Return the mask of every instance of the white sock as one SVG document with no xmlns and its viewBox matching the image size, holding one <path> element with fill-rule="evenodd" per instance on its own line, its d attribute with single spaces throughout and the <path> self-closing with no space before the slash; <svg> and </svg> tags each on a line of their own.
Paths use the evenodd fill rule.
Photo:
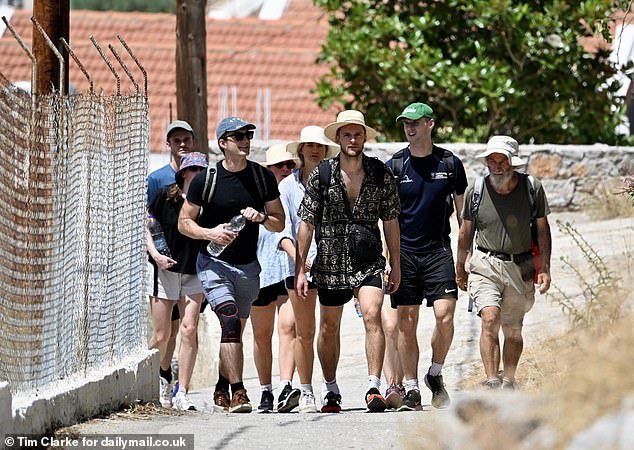
<svg viewBox="0 0 634 450">
<path fill-rule="evenodd" d="M 286 385 L 292 386 L 291 385 L 291 381 L 289 380 L 280 380 L 279 388 L 281 392 L 281 390 L 283 390 Z"/>
<path fill-rule="evenodd" d="M 272 384 L 268 384 L 264 385 L 261 385 L 261 390 L 262 392 L 269 391 L 267 392 L 272 392 Z"/>
<path fill-rule="evenodd" d="M 440 375 L 443 367 L 443 364 L 436 363 L 432 361 L 431 365 L 428 371 L 429 375 L 434 377 Z"/>
<path fill-rule="evenodd" d="M 313 393 L 313 388 L 312 384 L 301 384 L 300 386 L 300 390 L 302 394 L 307 393 Z"/>
<path fill-rule="evenodd" d="M 368 389 L 375 388 L 380 390 L 380 380 L 377 376 L 373 375 L 369 375 L 368 378 Z"/>
<path fill-rule="evenodd" d="M 339 388 L 337 384 L 336 378 L 334 378 L 334 379 L 330 381 L 324 380 L 324 385 L 323 383 L 324 391 L 328 392 L 332 392 L 335 394 L 340 394 Z"/>
<path fill-rule="evenodd" d="M 419 379 L 412 379 L 410 380 L 405 380 L 404 382 L 404 386 L 406 393 L 414 389 L 419 389 L 418 380 Z"/>
</svg>

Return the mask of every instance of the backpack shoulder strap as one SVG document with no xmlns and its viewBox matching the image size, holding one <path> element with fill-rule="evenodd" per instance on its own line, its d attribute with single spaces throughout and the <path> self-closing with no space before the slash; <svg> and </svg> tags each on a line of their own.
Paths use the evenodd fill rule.
<svg viewBox="0 0 634 450">
<path fill-rule="evenodd" d="M 526 182 L 526 184 L 529 200 L 531 218 L 531 222 L 535 220 L 537 212 L 536 203 L 536 183 L 535 179 L 532 175 L 524 174 Z"/>
<path fill-rule="evenodd" d="M 216 185 L 217 177 L 216 178 L 217 170 L 216 165 L 220 163 L 220 161 L 215 164 L 209 164 L 207 168 L 204 187 L 203 192 L 203 201 L 208 204 L 210 204 L 214 194 Z"/>
<path fill-rule="evenodd" d="M 403 170 L 404 164 L 404 149 L 402 149 L 393 154 L 392 159 L 392 163 L 391 167 L 393 175 L 397 182 L 399 182 L 401 178 Z"/>
<path fill-rule="evenodd" d="M 481 176 L 476 179 L 474 186 L 474 190 L 472 195 L 471 204 L 471 210 L 470 208 L 472 218 L 474 223 L 478 212 L 481 201 L 484 188 L 484 183 L 485 177 Z"/>
<path fill-rule="evenodd" d="M 265 178 L 264 167 L 257 163 L 248 160 L 248 164 L 250 165 L 255 182 L 261 199 L 264 203 L 268 193 L 266 180 Z"/>
<path fill-rule="evenodd" d="M 322 200 L 326 198 L 328 189 L 330 184 L 331 174 L 331 166 L 329 160 L 322 160 L 318 166 L 318 173 L 320 193 Z"/>
</svg>

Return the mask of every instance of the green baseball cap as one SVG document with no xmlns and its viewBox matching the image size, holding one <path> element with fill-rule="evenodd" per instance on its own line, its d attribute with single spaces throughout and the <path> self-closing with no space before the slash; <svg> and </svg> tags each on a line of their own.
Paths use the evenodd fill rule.
<svg viewBox="0 0 634 450">
<path fill-rule="evenodd" d="M 416 102 L 407 106 L 403 111 L 396 119 L 397 122 L 402 119 L 405 118 L 412 120 L 416 120 L 425 117 L 433 119 L 434 115 L 432 108 L 426 104 L 418 102 Z"/>
</svg>

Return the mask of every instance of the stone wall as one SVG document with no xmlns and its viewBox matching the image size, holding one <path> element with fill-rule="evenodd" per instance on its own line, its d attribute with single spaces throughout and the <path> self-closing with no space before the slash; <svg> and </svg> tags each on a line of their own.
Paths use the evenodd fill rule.
<svg viewBox="0 0 634 450">
<path fill-rule="evenodd" d="M 613 147 L 601 144 L 580 146 L 547 144 L 545 145 L 520 145 L 520 156 L 527 161 L 526 171 L 541 180 L 546 191 L 550 206 L 555 210 L 579 210 L 608 186 L 618 185 L 624 176 L 634 173 L 634 147 Z M 485 148 L 485 144 L 439 144 L 453 152 L 462 159 L 470 182 L 476 177 L 486 173 L 486 168 L 474 157 Z M 365 145 L 367 153 L 385 161 L 390 158 L 392 154 L 407 145 L 403 143 L 377 143 Z M 253 160 L 263 161 L 265 147 L 262 142 L 253 141 Z"/>
</svg>

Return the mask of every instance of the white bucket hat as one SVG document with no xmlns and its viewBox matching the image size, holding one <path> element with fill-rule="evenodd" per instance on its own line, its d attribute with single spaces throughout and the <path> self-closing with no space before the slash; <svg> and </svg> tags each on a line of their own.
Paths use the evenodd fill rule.
<svg viewBox="0 0 634 450">
<path fill-rule="evenodd" d="M 335 156 L 340 150 L 339 146 L 326 137 L 324 133 L 324 129 L 315 125 L 310 125 L 303 128 L 300 133 L 300 137 L 298 141 L 291 142 L 286 145 L 286 151 L 287 151 L 297 156 L 298 150 L 301 144 L 306 143 L 315 143 L 325 145 L 327 148 L 325 159 Z"/>
<path fill-rule="evenodd" d="M 299 161 L 296 155 L 291 153 L 287 151 L 285 144 L 279 144 L 272 145 L 265 153 L 266 159 L 262 164 L 266 166 L 270 166 L 278 163 L 291 160 L 297 162 Z"/>
<path fill-rule="evenodd" d="M 515 139 L 509 136 L 497 135 L 490 138 L 487 144 L 486 150 L 476 156 L 483 164 L 487 165 L 487 157 L 494 153 L 498 153 L 506 155 L 511 166 L 516 167 L 522 166 L 527 163 L 518 157 L 519 151 L 519 144 Z"/>
<path fill-rule="evenodd" d="M 337 130 L 342 127 L 349 124 L 355 124 L 363 126 L 366 131 L 366 138 L 369 139 L 376 137 L 378 133 L 372 128 L 366 125 L 364 115 L 360 111 L 354 110 L 346 110 L 339 113 L 336 121 L 326 126 L 324 131 L 326 136 L 327 137 L 335 142 Z"/>
</svg>

